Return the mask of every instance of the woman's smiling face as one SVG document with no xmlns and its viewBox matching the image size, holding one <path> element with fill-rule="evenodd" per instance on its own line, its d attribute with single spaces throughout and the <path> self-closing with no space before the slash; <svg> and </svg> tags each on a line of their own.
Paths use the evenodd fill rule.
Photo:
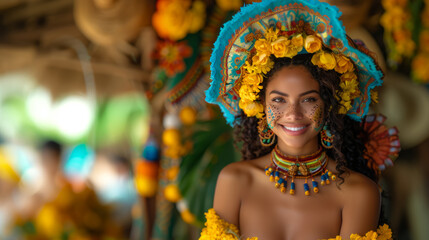
<svg viewBox="0 0 429 240">
<path fill-rule="evenodd" d="M 324 123 L 323 119 L 324 103 L 320 95 L 320 87 L 318 82 L 304 66 L 288 66 L 282 68 L 273 75 L 267 85 L 265 95 L 265 112 L 269 126 L 278 137 L 278 143 L 281 150 L 288 154 L 295 155 L 309 154 L 317 150 L 318 146 L 318 134 L 322 129 Z"/>
</svg>

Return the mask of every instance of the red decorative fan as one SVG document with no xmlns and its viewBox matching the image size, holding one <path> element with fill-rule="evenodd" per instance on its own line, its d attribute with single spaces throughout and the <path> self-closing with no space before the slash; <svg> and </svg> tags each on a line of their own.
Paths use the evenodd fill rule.
<svg viewBox="0 0 429 240">
<path fill-rule="evenodd" d="M 398 129 L 395 127 L 388 128 L 383 124 L 387 118 L 383 115 L 379 114 L 373 115 L 368 115 L 363 123 L 364 130 L 367 134 L 367 140 L 365 144 L 365 158 L 368 159 L 368 166 L 376 170 L 383 171 L 386 167 L 393 166 L 393 162 L 398 156 L 399 151 L 401 150 L 400 143 L 398 135 Z"/>
</svg>

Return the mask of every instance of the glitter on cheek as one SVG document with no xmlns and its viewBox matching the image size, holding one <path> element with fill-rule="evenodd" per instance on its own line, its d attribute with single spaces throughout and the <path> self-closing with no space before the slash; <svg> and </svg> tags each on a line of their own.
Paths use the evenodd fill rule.
<svg viewBox="0 0 429 240">
<path fill-rule="evenodd" d="M 320 105 L 316 105 L 312 110 L 310 115 L 312 119 L 313 123 L 314 122 L 316 127 L 315 128 L 316 131 L 320 131 L 321 130 L 323 126 L 323 122 L 322 109 L 323 109 Z"/>
<path fill-rule="evenodd" d="M 268 105 L 267 114 L 267 122 L 270 129 L 273 129 L 276 122 L 281 118 L 281 114 L 282 114 L 279 110 L 279 108 L 273 105 Z"/>
</svg>

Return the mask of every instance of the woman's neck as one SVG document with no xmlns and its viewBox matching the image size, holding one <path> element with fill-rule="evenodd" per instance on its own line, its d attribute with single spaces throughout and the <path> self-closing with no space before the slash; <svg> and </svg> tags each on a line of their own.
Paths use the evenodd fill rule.
<svg viewBox="0 0 429 240">
<path fill-rule="evenodd" d="M 290 146 L 286 144 L 279 139 L 278 144 L 278 149 L 283 153 L 288 155 L 295 156 L 308 155 L 316 152 L 319 148 L 319 143 L 317 139 L 314 141 L 309 142 L 301 147 Z"/>
</svg>

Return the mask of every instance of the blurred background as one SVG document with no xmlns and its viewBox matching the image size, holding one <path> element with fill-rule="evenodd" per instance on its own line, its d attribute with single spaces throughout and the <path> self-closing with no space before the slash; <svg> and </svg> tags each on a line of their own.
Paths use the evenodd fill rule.
<svg viewBox="0 0 429 240">
<path fill-rule="evenodd" d="M 62 239 L 66 240 L 165 239 L 197 239 L 205 220 L 204 213 L 211 206 L 218 172 L 227 164 L 241 159 L 232 138 L 232 130 L 225 122 L 218 108 L 204 102 L 204 92 L 209 86 L 211 49 L 221 26 L 243 5 L 253 1 L 229 0 L 1 0 L 0 5 L 0 239 Z M 429 235 L 429 48 L 429 0 L 324 0 L 337 6 L 343 13 L 342 19 L 350 36 L 363 41 L 376 56 L 386 75 L 384 87 L 379 91 L 379 104 L 372 110 L 388 116 L 387 125 L 399 127 L 402 151 L 394 166 L 382 172 L 381 185 L 383 189 L 385 215 L 393 230 L 395 239 L 427 239 Z"/>
</svg>

